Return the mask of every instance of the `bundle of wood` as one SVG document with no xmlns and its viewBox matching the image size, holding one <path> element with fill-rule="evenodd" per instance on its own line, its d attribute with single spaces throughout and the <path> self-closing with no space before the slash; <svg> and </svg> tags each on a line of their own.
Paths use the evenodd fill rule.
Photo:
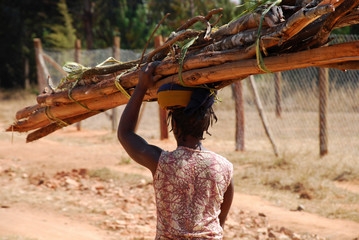
<svg viewBox="0 0 359 240">
<path fill-rule="evenodd" d="M 7 131 L 27 132 L 32 131 L 27 137 L 27 142 L 33 141 L 49 134 L 63 127 L 93 116 L 108 109 L 127 103 L 128 99 L 125 93 L 131 94 L 137 83 L 141 65 L 155 61 L 160 62 L 155 71 L 156 86 L 149 90 L 145 98 L 147 100 L 156 100 L 156 92 L 159 86 L 168 82 L 175 82 L 190 86 L 197 85 L 205 85 L 209 87 L 219 89 L 251 75 L 281 71 L 312 66 L 343 69 L 356 69 L 359 65 L 359 42 L 351 42 L 328 46 L 329 36 L 333 29 L 359 23 L 359 0 L 276 0 L 259 1 L 258 5 L 253 11 L 249 11 L 237 19 L 216 29 L 210 22 L 213 16 L 221 12 L 220 8 L 209 12 L 207 16 L 198 16 L 189 20 L 169 36 L 165 43 L 137 61 L 87 68 L 75 69 L 57 89 L 41 94 L 37 98 L 38 104 L 27 107 L 17 112 L 16 117 L 17 121 L 9 127 Z M 189 28 L 198 22 L 203 22 L 205 30 L 200 31 Z M 186 43 L 183 47 L 179 47 L 179 43 Z"/>
</svg>

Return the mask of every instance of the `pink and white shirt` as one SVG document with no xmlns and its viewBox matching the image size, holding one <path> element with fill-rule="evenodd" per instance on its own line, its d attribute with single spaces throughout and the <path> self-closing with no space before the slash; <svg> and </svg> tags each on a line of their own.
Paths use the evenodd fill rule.
<svg viewBox="0 0 359 240">
<path fill-rule="evenodd" d="M 180 146 L 173 152 L 162 151 L 153 182 L 155 191 L 157 210 L 157 228 L 156 239 L 223 239 L 223 230 L 220 225 L 218 217 L 220 213 L 224 195 L 230 183 L 233 173 L 233 165 L 225 158 L 213 152 L 209 151 L 196 150 Z"/>
</svg>

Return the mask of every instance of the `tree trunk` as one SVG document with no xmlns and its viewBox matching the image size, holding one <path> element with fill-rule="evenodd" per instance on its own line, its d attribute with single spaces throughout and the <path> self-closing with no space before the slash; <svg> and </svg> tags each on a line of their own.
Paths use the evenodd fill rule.
<svg viewBox="0 0 359 240">
<path fill-rule="evenodd" d="M 93 13 L 91 9 L 92 8 L 92 4 L 91 0 L 84 0 L 84 12 L 83 16 L 84 22 L 85 32 L 87 47 L 87 49 L 92 49 L 93 47 L 93 31 L 92 33 L 93 25 Z"/>
</svg>

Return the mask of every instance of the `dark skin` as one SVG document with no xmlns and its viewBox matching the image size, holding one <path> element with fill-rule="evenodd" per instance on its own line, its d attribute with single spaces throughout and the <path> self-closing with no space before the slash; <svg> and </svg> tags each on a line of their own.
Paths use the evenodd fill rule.
<svg viewBox="0 0 359 240">
<path fill-rule="evenodd" d="M 150 88 L 154 86 L 153 74 L 156 64 L 152 63 L 142 68 L 139 77 L 139 82 L 136 87 L 135 90 L 123 112 L 118 128 L 118 138 L 124 148 L 132 159 L 141 165 L 149 169 L 154 177 L 162 150 L 161 148 L 147 143 L 143 138 L 135 133 L 135 130 L 138 119 L 140 108 L 146 92 Z M 233 179 L 232 179 L 224 195 L 224 199 L 221 205 L 221 211 L 219 218 L 221 227 L 224 228 L 225 221 L 232 203 L 234 191 L 233 183 Z M 177 146 L 182 146 L 194 149 L 204 149 L 200 140 L 191 136 L 186 136 L 184 140 L 178 137 L 179 134 L 174 125 L 174 134 L 177 142 Z"/>
</svg>

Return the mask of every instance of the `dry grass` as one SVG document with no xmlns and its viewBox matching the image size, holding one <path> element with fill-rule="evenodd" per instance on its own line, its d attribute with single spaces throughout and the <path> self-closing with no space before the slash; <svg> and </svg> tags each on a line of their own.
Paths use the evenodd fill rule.
<svg viewBox="0 0 359 240">
<path fill-rule="evenodd" d="M 266 111 L 266 115 L 275 140 L 280 152 L 280 157 L 274 156 L 257 114 L 251 105 L 247 104 L 245 115 L 246 152 L 240 153 L 225 150 L 222 153 L 235 164 L 235 180 L 237 187 L 240 191 L 265 197 L 277 205 L 294 210 L 300 205 L 304 206 L 306 211 L 333 218 L 341 218 L 359 221 L 359 193 L 340 188 L 336 185 L 336 181 L 345 181 L 352 182 L 359 179 L 359 136 L 358 114 L 354 112 L 336 112 L 332 109 L 329 110 L 328 120 L 329 124 L 329 154 L 323 158 L 319 158 L 318 127 L 318 112 L 297 111 L 284 111 L 281 118 L 276 118 L 273 111 Z M 234 136 L 234 122 L 233 101 L 230 97 L 230 89 L 224 89 L 221 95 L 223 102 L 217 106 L 216 111 L 220 118 L 218 125 L 214 130 L 212 135 L 229 142 Z M 298 109 L 307 109 L 306 105 L 318 104 L 307 99 L 316 99 L 313 95 L 306 98 L 306 103 L 301 94 L 302 100 L 295 100 Z M 332 91 L 331 95 L 344 96 L 341 89 L 336 95 Z M 245 101 L 250 104 L 250 96 L 245 94 Z M 354 101 L 349 108 L 353 109 Z M 234 147 L 233 142 L 231 142 L 232 151 Z M 340 102 L 340 97 L 335 99 Z"/>
<path fill-rule="evenodd" d="M 13 90 L 9 91 L 9 90 L 5 91 L 1 89 L 0 90 L 0 100 L 1 104 L 0 119 L 1 122 L 5 122 L 10 123 L 14 121 L 15 121 L 15 116 L 16 110 L 18 110 L 24 107 L 31 105 L 36 104 L 36 96 L 35 94 L 28 91 L 22 90 Z"/>
<path fill-rule="evenodd" d="M 357 165 L 344 164 L 333 159 L 326 158 L 313 160 L 312 158 L 301 155 L 284 156 L 280 158 L 270 157 L 266 157 L 258 158 L 258 153 L 244 154 L 245 157 L 236 162 L 235 182 L 241 191 L 266 197 L 277 205 L 288 209 L 295 210 L 300 205 L 304 206 L 306 211 L 319 214 L 328 217 L 349 219 L 359 222 L 359 194 L 338 188 L 333 180 L 347 172 L 350 168 L 352 172 L 345 176 L 346 181 L 359 178 Z M 230 155 L 228 159 L 234 159 Z"/>
</svg>

